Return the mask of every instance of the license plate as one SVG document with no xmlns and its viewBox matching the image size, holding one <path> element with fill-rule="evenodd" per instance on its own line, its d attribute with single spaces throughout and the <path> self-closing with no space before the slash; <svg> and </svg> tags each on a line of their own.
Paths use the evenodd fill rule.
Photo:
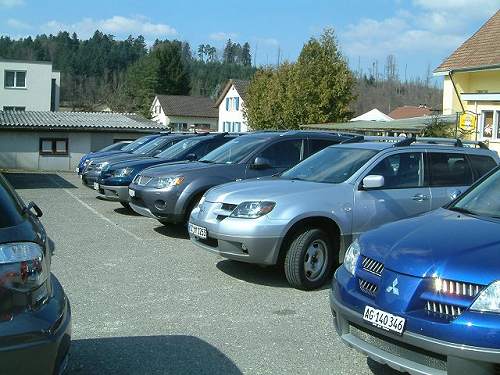
<svg viewBox="0 0 500 375">
<path fill-rule="evenodd" d="M 129 189 L 129 196 L 131 197 L 135 197 L 135 191 L 131 189 Z"/>
<path fill-rule="evenodd" d="M 403 332 L 405 325 L 405 318 L 400 317 L 374 308 L 370 306 L 366 306 L 363 317 L 364 320 L 369 322 L 375 326 L 383 329 L 388 331 L 397 332 L 400 336 Z"/>
<path fill-rule="evenodd" d="M 93 185 L 94 190 L 99 190 L 99 184 L 96 182 L 94 182 Z"/>
<path fill-rule="evenodd" d="M 82 181 L 83 179 L 83 175 L 81 173 L 79 176 Z"/>
<path fill-rule="evenodd" d="M 203 227 L 198 226 L 193 224 L 189 224 L 189 232 L 195 236 L 200 238 L 205 239 L 207 238 L 207 229 Z"/>
<path fill-rule="evenodd" d="M 79 173 L 79 167 L 76 167 L 75 170 L 76 173 Z"/>
</svg>

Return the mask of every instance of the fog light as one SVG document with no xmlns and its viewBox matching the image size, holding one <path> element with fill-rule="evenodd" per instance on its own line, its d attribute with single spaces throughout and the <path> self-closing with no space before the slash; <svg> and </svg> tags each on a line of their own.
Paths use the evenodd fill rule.
<svg viewBox="0 0 500 375">
<path fill-rule="evenodd" d="M 156 200 L 154 203 L 155 207 L 160 210 L 164 210 L 166 207 L 166 202 L 163 200 Z"/>
</svg>

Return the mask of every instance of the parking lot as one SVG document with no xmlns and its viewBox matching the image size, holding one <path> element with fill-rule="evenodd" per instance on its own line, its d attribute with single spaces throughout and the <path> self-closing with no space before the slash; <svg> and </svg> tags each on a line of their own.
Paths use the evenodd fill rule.
<svg viewBox="0 0 500 375">
<path fill-rule="evenodd" d="M 42 221 L 55 244 L 52 270 L 62 283 L 72 303 L 73 321 L 73 339 L 69 374 L 173 374 L 210 373 L 237 374 L 241 373 L 306 374 L 394 374 L 390 370 L 374 363 L 342 344 L 335 334 L 331 321 L 327 288 L 312 292 L 304 292 L 289 287 L 283 274 L 277 268 L 265 268 L 229 261 L 195 248 L 189 241 L 183 227 L 166 227 L 154 220 L 133 214 L 116 203 L 96 199 L 96 193 L 80 184 L 78 176 L 71 174 L 46 174 L 12 173 L 6 175 L 25 201 L 34 200 L 44 212 Z"/>
</svg>

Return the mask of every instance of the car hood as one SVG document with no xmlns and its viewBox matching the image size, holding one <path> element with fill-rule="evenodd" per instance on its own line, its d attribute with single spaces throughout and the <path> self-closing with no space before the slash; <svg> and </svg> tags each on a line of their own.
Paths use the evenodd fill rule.
<svg viewBox="0 0 500 375">
<path fill-rule="evenodd" d="M 156 158 L 152 157 L 138 157 L 132 158 L 112 162 L 108 168 L 108 170 L 115 170 L 128 167 L 133 168 L 139 167 L 143 168 L 148 166 L 157 164 L 161 162 L 161 159 Z"/>
<path fill-rule="evenodd" d="M 384 263 L 385 268 L 396 272 L 419 277 L 439 277 L 445 279 L 467 282 L 471 282 L 485 285 L 500 278 L 500 258 L 498 254 L 500 250 L 500 221 L 479 218 L 443 209 L 439 209 L 433 212 L 414 218 L 404 220 L 383 226 L 362 236 L 360 240 L 362 254 Z"/>
<path fill-rule="evenodd" d="M 229 168 L 240 168 L 240 164 L 213 164 L 197 162 L 178 161 L 180 162 L 174 162 L 163 164 L 159 166 L 155 166 L 143 171 L 142 174 L 149 177 L 166 176 L 175 175 L 180 173 L 184 174 L 195 173 L 202 171 L 213 176 L 218 174 L 225 175 Z"/>
<path fill-rule="evenodd" d="M 130 153 L 126 151 L 116 150 L 115 151 L 95 152 L 90 153 L 85 156 L 86 159 L 95 159 L 103 157 L 121 154 L 128 154 Z"/>
</svg>

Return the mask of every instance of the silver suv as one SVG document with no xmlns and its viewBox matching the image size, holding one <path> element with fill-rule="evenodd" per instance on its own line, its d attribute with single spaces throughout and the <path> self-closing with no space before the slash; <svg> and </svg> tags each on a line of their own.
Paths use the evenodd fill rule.
<svg viewBox="0 0 500 375">
<path fill-rule="evenodd" d="M 276 177 L 230 183 L 212 188 L 203 197 L 191 214 L 188 228 L 191 239 L 197 246 L 233 260 L 266 265 L 283 264 L 287 279 L 293 287 L 308 290 L 318 288 L 331 276 L 333 268 L 342 262 L 346 247 L 361 233 L 386 223 L 421 214 L 442 206 L 461 194 L 470 185 L 500 162 L 498 155 L 480 143 L 475 144 L 452 140 L 424 138 L 393 139 L 378 139 L 374 142 L 372 137 L 356 137 L 352 142 L 328 147 Z"/>
</svg>

